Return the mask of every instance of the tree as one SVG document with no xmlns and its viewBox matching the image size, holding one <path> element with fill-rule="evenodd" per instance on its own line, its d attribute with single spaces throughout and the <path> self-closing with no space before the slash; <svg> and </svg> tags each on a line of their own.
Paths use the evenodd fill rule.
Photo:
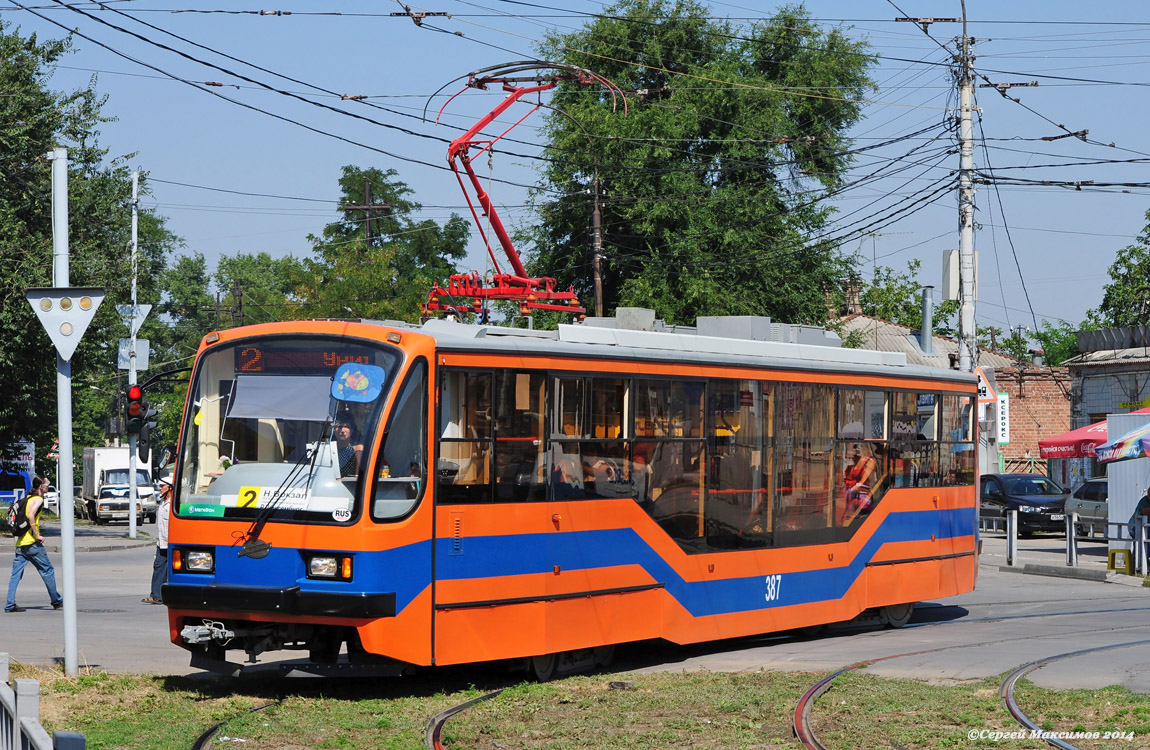
<svg viewBox="0 0 1150 750">
<path fill-rule="evenodd" d="M 862 310 L 865 314 L 905 326 L 914 330 L 920 330 L 922 323 L 921 283 L 916 279 L 922 262 L 916 258 L 908 261 L 907 272 L 900 273 L 889 267 L 875 267 L 871 283 L 862 283 L 859 297 Z M 946 300 L 934 306 L 932 332 L 939 335 L 953 335 L 954 331 L 951 321 L 958 310 L 958 301 Z"/>
<path fill-rule="evenodd" d="M 541 222 L 527 230 L 531 272 L 556 277 L 563 288 L 573 283 L 582 300 L 592 299 L 588 232 L 592 186 L 597 173 L 603 225 L 602 272 L 605 310 L 624 304 L 651 307 L 671 323 L 691 323 L 699 315 L 758 314 L 792 322 L 822 323 L 826 317 L 825 294 L 850 268 L 832 246 L 807 240 L 828 219 L 829 211 L 806 191 L 839 185 L 848 166 L 846 130 L 859 119 L 861 98 L 873 85 L 867 73 L 873 62 L 865 43 L 851 41 L 840 30 L 820 30 L 801 8 L 783 8 L 769 21 L 741 27 L 709 18 L 707 8 L 694 0 L 621 0 L 579 31 L 548 36 L 540 47 L 540 57 L 591 69 L 629 92 L 627 113 L 612 110 L 611 96 L 566 82 L 557 89 L 543 127 L 549 149 L 541 188 L 533 196 Z"/>
<path fill-rule="evenodd" d="M 51 68 L 70 50 L 68 41 L 41 41 L 10 32 L 0 21 L 0 193 L 0 261 L 6 271 L 0 279 L 0 323 L 6 333 L 0 351 L 0 442 L 7 443 L 25 436 L 36 441 L 40 465 L 47 465 L 45 455 L 56 434 L 56 358 L 52 345 L 23 296 L 26 287 L 53 286 L 50 167 L 43 154 L 60 144 L 69 148 L 70 283 L 105 288 L 105 300 L 72 359 L 74 387 L 73 433 L 76 445 L 98 444 L 104 437 L 102 420 L 112 413 L 117 385 L 115 372 L 116 342 L 125 330 L 116 313 L 114 304 L 128 301 L 130 213 L 126 206 L 130 193 L 129 168 L 104 166 L 105 151 L 98 146 L 98 126 L 108 120 L 99 113 L 105 100 L 95 91 L 95 79 L 87 87 L 70 93 L 54 93 L 45 86 Z M 158 218 L 146 211 L 141 214 L 141 275 L 143 299 L 156 293 L 153 280 L 174 240 Z"/>
<path fill-rule="evenodd" d="M 339 183 L 343 193 L 341 219 L 326 226 L 320 237 L 310 236 L 315 255 L 292 272 L 296 280 L 294 291 L 301 315 L 308 317 L 353 317 L 416 320 L 433 284 L 442 284 L 455 270 L 454 263 L 465 256 L 469 230 L 466 220 L 454 213 L 442 227 L 433 221 L 413 218 L 423 206 L 410 199 L 411 190 L 393 170 L 363 169 L 345 165 Z M 380 208 L 368 210 L 372 232 L 368 241 L 364 205 L 376 205 Z M 365 182 L 370 185 L 372 204 L 366 202 Z"/>
<path fill-rule="evenodd" d="M 1112 282 L 1105 285 L 1102 302 L 1097 310 L 1090 311 L 1089 318 L 1095 327 L 1120 327 L 1145 325 L 1150 318 L 1150 209 L 1145 214 L 1147 224 L 1136 239 L 1135 243 L 1119 250 L 1115 260 L 1107 270 Z"/>
<path fill-rule="evenodd" d="M 1043 320 L 1039 331 L 1033 333 L 1033 338 L 1039 342 L 1043 350 L 1045 364 L 1049 366 L 1056 366 L 1079 353 L 1076 332 L 1091 329 L 1090 323 L 1086 321 L 1074 326 L 1065 321 L 1059 320 L 1057 325 L 1053 325 L 1047 320 Z"/>
<path fill-rule="evenodd" d="M 291 256 L 273 259 L 266 251 L 254 254 L 244 253 L 220 257 L 214 278 L 217 290 L 226 295 L 230 295 L 229 308 L 231 315 L 231 324 L 251 324 L 298 318 L 299 305 L 294 293 L 295 288 L 305 272 L 305 264 Z"/>
</svg>

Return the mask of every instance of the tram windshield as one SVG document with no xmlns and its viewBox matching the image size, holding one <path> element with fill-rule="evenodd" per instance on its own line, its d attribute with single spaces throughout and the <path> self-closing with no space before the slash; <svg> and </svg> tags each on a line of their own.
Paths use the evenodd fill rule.
<svg viewBox="0 0 1150 750">
<path fill-rule="evenodd" d="M 222 345 L 203 354 L 191 384 L 191 398 L 182 440 L 177 514 L 184 516 L 250 519 L 262 514 L 274 519 L 340 523 L 352 520 L 356 514 L 356 490 L 367 452 L 380 420 L 383 404 L 395 378 L 400 356 L 396 350 L 336 337 L 286 336 Z"/>
</svg>

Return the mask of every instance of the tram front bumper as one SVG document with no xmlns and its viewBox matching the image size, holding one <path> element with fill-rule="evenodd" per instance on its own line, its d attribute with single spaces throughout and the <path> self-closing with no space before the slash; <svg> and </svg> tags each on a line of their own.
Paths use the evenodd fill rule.
<svg viewBox="0 0 1150 750">
<path fill-rule="evenodd" d="M 162 596 L 165 605 L 174 609 L 198 609 L 349 618 L 369 618 L 394 617 L 396 613 L 395 593 L 335 592 L 301 590 L 300 586 L 280 587 L 264 587 L 221 585 L 189 585 L 168 583 L 163 585 Z"/>
</svg>

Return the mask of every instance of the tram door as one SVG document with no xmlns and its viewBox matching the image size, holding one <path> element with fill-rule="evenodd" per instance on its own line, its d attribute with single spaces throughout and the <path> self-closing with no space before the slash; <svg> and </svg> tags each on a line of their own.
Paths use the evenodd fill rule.
<svg viewBox="0 0 1150 750">
<path fill-rule="evenodd" d="M 429 397 L 428 365 L 425 359 L 418 358 L 403 377 L 382 436 L 379 452 L 366 468 L 371 478 L 368 508 L 371 520 L 365 525 L 371 539 L 368 548 L 377 552 L 377 569 L 372 573 L 385 579 L 395 594 L 396 616 L 378 620 L 359 634 L 369 652 L 386 654 L 411 663 L 427 664 L 431 659 L 431 605 L 432 547 L 429 542 L 433 523 L 432 492 L 428 487 L 430 442 L 428 429 Z"/>
<path fill-rule="evenodd" d="M 546 556 L 546 477 L 543 456 L 543 374 L 511 369 L 453 370 L 444 371 L 440 379 L 439 412 L 440 441 L 436 475 L 436 558 L 434 564 L 434 645 L 437 664 L 499 659 L 545 651 L 546 589 L 551 568 Z"/>
</svg>

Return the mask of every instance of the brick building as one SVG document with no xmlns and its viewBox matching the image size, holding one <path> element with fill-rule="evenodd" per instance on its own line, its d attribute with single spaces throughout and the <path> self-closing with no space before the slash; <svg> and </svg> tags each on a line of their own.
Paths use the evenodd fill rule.
<svg viewBox="0 0 1150 750">
<path fill-rule="evenodd" d="M 995 368 L 997 392 L 1009 394 L 1009 414 L 1010 443 L 999 445 L 1000 461 L 1005 470 L 1046 473 L 1046 461 L 1039 458 L 1038 440 L 1059 435 L 1071 429 L 1071 376 L 1068 368 L 1025 363 L 1021 365 Z"/>
</svg>

